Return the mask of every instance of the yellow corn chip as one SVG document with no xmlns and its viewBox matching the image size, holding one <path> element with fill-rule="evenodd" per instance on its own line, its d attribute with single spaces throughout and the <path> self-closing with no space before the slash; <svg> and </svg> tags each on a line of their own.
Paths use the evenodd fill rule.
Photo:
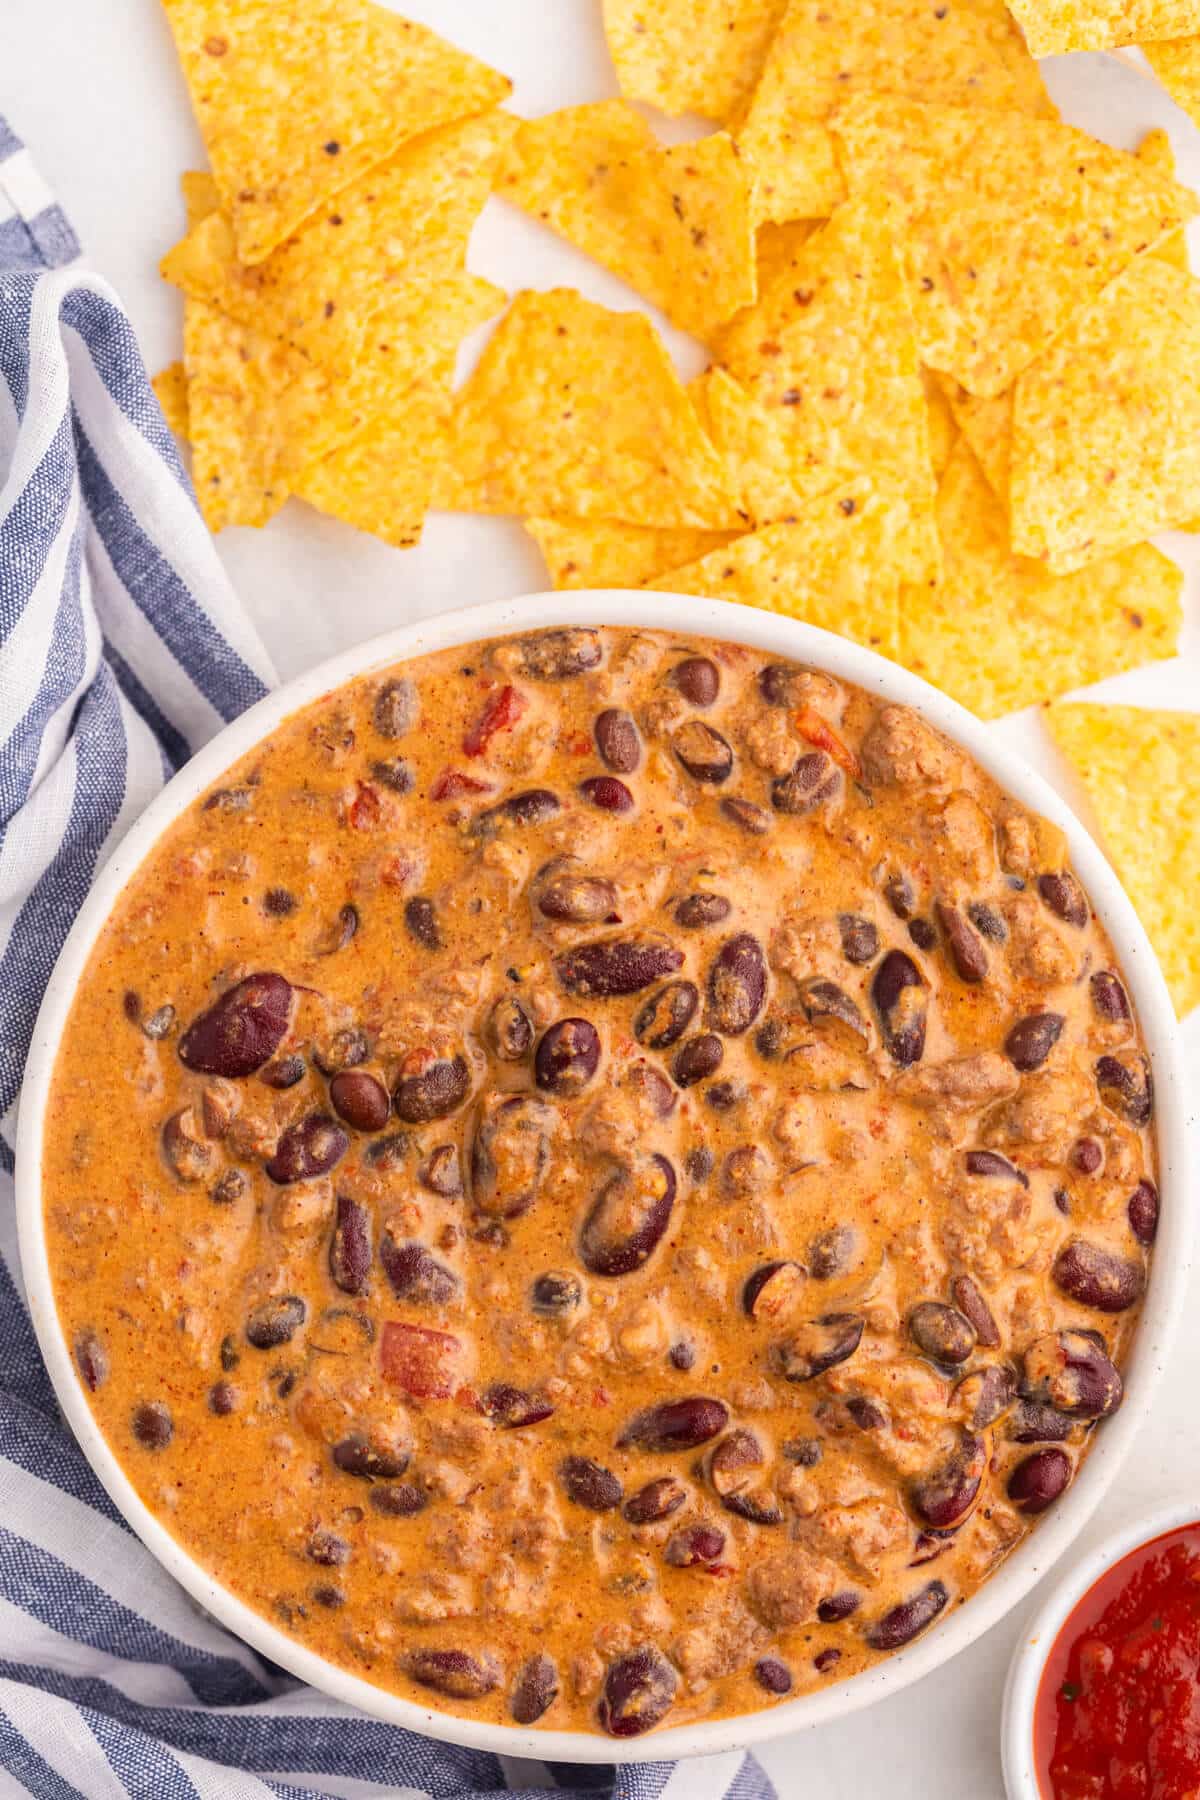
<svg viewBox="0 0 1200 1800">
<path fill-rule="evenodd" d="M 853 101 L 834 121 L 852 191 L 881 189 L 894 204 L 907 267 L 922 360 L 985 398 L 1002 392 L 1091 298 L 1137 254 L 1194 215 L 1196 199 L 1179 185 L 1070 127 L 1016 113 L 989 113 L 984 127 L 976 110 L 866 97 Z"/>
<path fill-rule="evenodd" d="M 604 0 L 604 27 L 622 94 L 655 106 L 671 116 L 691 111 L 723 124 L 733 121 L 748 101 L 759 78 L 772 36 L 787 0 Z"/>
<path fill-rule="evenodd" d="M 189 436 L 189 415 L 187 378 L 183 363 L 177 360 L 166 367 L 153 377 L 152 385 L 169 429 L 177 436 L 186 441 Z"/>
<path fill-rule="evenodd" d="M 1144 39 L 1175 38 L 1200 30 L 1200 4 L 1195 0 L 1011 0 L 1011 8 L 1033 55 L 1039 57 L 1070 51 L 1101 50 L 1141 43 Z"/>
<path fill-rule="evenodd" d="M 742 430 L 735 434 L 738 389 L 728 382 L 714 382 L 709 396 L 718 448 L 733 455 L 738 435 L 747 465 L 739 478 L 752 512 L 759 523 L 786 516 L 801 502 L 852 477 L 866 477 L 880 497 L 903 501 L 913 521 L 913 552 L 919 567 L 936 570 L 938 557 L 933 521 L 934 489 L 926 399 L 903 274 L 895 254 L 887 209 L 878 201 L 865 197 L 840 207 L 767 288 L 757 304 L 718 334 L 714 353 L 744 391 Z"/>
<path fill-rule="evenodd" d="M 1161 175 L 1174 179 L 1176 172 L 1175 156 L 1168 133 L 1159 127 L 1147 133 L 1134 154 L 1148 168 Z M 1181 230 L 1159 241 L 1152 254 L 1176 267 L 1186 270 L 1190 268 L 1186 234 Z"/>
<path fill-rule="evenodd" d="M 416 135 L 491 108 L 510 93 L 509 81 L 426 28 L 363 0 L 163 0 L 221 199 L 230 220 L 240 262 L 260 263 L 320 207 Z"/>
<path fill-rule="evenodd" d="M 493 113 L 427 134 L 349 187 L 265 261 L 250 269 L 239 264 L 229 220 L 222 213 L 207 216 L 163 259 L 163 276 L 194 298 L 205 300 L 269 337 L 283 340 L 317 359 L 348 368 L 361 351 L 371 316 L 385 307 L 397 317 L 428 314 L 438 285 L 461 269 L 472 225 L 490 190 L 496 161 L 516 124 L 508 115 Z"/>
<path fill-rule="evenodd" d="M 757 165 L 759 217 L 779 221 L 827 214 L 846 194 L 826 122 L 857 93 L 889 94 L 944 104 L 1018 110 L 1046 117 L 1056 117 L 1036 65 L 1002 0 L 845 0 L 790 0 L 738 139 Z"/>
<path fill-rule="evenodd" d="M 1180 1018 L 1200 1003 L 1200 910 L 1193 901 L 1200 888 L 1200 714 L 1072 702 L 1051 707 L 1046 716 L 1052 735 L 1083 781 L 1098 822 L 1104 846 L 1141 919 L 1157 955 Z"/>
<path fill-rule="evenodd" d="M 902 662 L 983 717 L 988 719 L 1045 700 L 1126 669 L 1174 654 L 1181 621 L 1182 573 L 1174 563 L 1147 544 L 1128 549 L 1061 578 L 1010 551 L 1006 516 L 966 441 L 959 440 L 939 489 L 938 516 L 945 566 L 944 580 L 935 593 L 907 591 L 902 597 Z"/>
<path fill-rule="evenodd" d="M 727 133 L 667 148 L 656 145 L 644 122 L 624 100 L 569 108 L 521 125 L 495 183 L 497 191 L 567 238 L 653 302 L 679 327 L 702 337 L 755 297 L 755 244 L 748 170 Z"/>
<path fill-rule="evenodd" d="M 743 536 L 697 562 L 664 575 L 650 584 L 654 589 L 736 601 L 787 614 L 874 647 L 886 655 L 896 656 L 899 645 L 899 542 L 908 523 L 902 509 L 892 508 L 873 494 L 868 483 L 853 482 L 808 503 L 794 519 Z"/>
<path fill-rule="evenodd" d="M 756 238 L 757 290 L 759 294 L 785 269 L 792 266 L 804 246 L 819 227 L 821 221 L 817 219 L 798 219 L 783 224 L 765 223 L 758 227 Z"/>
<path fill-rule="evenodd" d="M 452 462 L 439 482 L 436 504 L 449 510 L 625 521 L 656 526 L 737 529 L 740 523 L 720 464 L 653 326 L 641 313 L 608 311 L 570 290 L 520 293 L 458 398 L 452 430 Z"/>
<path fill-rule="evenodd" d="M 981 398 L 970 393 L 951 377 L 939 376 L 938 380 L 957 427 L 970 446 L 989 484 L 1007 512 L 1009 501 L 1009 482 L 1012 440 L 1013 389 L 991 398 Z"/>
<path fill-rule="evenodd" d="M 923 369 L 922 376 L 927 404 L 931 462 L 935 477 L 939 481 L 944 473 L 959 435 L 959 428 L 949 401 L 938 377 L 931 371 Z"/>
<path fill-rule="evenodd" d="M 1145 256 L 1125 270 L 1019 380 L 1014 405 L 1010 496 L 1013 546 L 1023 554 L 1042 558 L 1059 574 L 1200 513 L 1200 284 L 1190 274 Z"/>
<path fill-rule="evenodd" d="M 214 178 L 206 171 L 185 171 L 180 178 L 189 231 L 210 214 L 220 210 L 220 199 Z"/>
<path fill-rule="evenodd" d="M 732 540 L 738 534 L 687 529 L 663 529 L 624 524 L 619 521 L 535 518 L 525 521 L 525 528 L 537 543 L 556 589 L 601 588 L 636 588 L 647 584 L 658 576 L 698 560 Z"/>
</svg>

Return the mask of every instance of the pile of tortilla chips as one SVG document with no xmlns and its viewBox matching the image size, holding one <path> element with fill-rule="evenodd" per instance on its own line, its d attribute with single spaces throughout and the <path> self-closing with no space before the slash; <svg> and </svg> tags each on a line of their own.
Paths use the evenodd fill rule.
<svg viewBox="0 0 1200 1800">
<path fill-rule="evenodd" d="M 184 359 L 157 378 L 164 411 L 191 445 L 196 488 L 210 525 L 263 524 L 290 495 L 401 547 L 416 542 L 430 507 L 523 519 L 558 587 L 657 587 L 778 609 L 880 648 L 989 718 L 1174 653 L 1181 622 L 1181 571 L 1149 539 L 1200 520 L 1200 286 L 1189 269 L 1182 228 L 1198 212 L 1160 131 L 1130 155 L 1060 122 L 1032 50 L 1140 41 L 1174 92 L 1200 77 L 1197 0 L 966 0 L 600 0 L 621 95 L 522 121 L 500 107 L 509 83 L 458 49 L 370 0 L 290 0 L 285 14 L 270 0 L 164 0 L 213 170 L 183 178 L 189 228 L 162 268 L 185 296 Z M 455 391 L 455 356 L 464 337 L 508 302 L 465 265 L 473 222 L 492 193 L 523 210 L 629 285 L 630 308 L 611 311 L 568 289 L 517 294 L 468 379 Z M 709 366 L 686 386 L 638 297 L 705 347 Z M 667 146 L 637 103 L 712 121 L 709 135 Z M 1197 950 L 1183 946 L 1176 992 L 1194 997 Z M 1090 717 L 1085 767 L 1099 766 L 1107 739 Z M 1144 728 L 1173 743 L 1180 733 L 1145 714 Z M 1118 861 L 1127 824 L 1109 820 Z"/>
</svg>

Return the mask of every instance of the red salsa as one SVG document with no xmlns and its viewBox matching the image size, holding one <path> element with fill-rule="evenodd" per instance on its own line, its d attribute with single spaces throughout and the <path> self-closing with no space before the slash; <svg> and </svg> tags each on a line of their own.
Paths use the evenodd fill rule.
<svg viewBox="0 0 1200 1800">
<path fill-rule="evenodd" d="M 1035 1723 L 1035 1753 L 1040 1787 L 1047 1800 L 1200 1800 L 1200 1523 L 1161 1535 L 1120 1561 L 1084 1596 L 1067 1620 L 1049 1656 L 1039 1692 Z"/>
</svg>

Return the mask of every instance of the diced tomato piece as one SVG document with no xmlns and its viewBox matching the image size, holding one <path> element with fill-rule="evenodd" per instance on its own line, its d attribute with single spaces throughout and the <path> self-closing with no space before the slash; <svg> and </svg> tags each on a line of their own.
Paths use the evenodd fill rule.
<svg viewBox="0 0 1200 1800">
<path fill-rule="evenodd" d="M 369 830 L 374 828 L 380 820 L 381 804 L 378 792 L 368 783 L 357 783 L 356 788 L 356 796 L 349 810 L 349 821 L 353 828 L 359 830 Z"/>
<path fill-rule="evenodd" d="M 793 724 L 802 737 L 813 746 L 826 752 L 846 772 L 856 778 L 861 774 L 861 766 L 855 753 L 812 707 L 804 706 L 793 714 Z"/>
<path fill-rule="evenodd" d="M 463 736 L 463 751 L 469 756 L 479 756 L 485 751 L 491 740 L 499 731 L 511 729 L 526 710 L 528 702 L 525 695 L 511 685 L 507 685 L 490 694 L 479 717 Z"/>
<path fill-rule="evenodd" d="M 454 769 L 445 769 L 436 777 L 430 791 L 430 798 L 435 801 L 457 798 L 467 794 L 485 793 L 492 791 L 492 784 Z"/>
<path fill-rule="evenodd" d="M 453 1335 L 400 1322 L 386 1321 L 383 1328 L 380 1354 L 382 1375 L 413 1398 L 451 1398 L 459 1385 L 457 1368 L 461 1347 L 460 1340 Z"/>
</svg>

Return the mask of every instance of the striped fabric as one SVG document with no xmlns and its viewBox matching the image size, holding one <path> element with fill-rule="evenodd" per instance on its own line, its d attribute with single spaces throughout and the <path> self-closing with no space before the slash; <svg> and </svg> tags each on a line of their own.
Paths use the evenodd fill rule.
<svg viewBox="0 0 1200 1800">
<path fill-rule="evenodd" d="M 543 1793 L 611 1794 L 614 1800 L 771 1800 L 773 1790 L 754 1760 L 735 1754 L 694 1763 L 597 1770 L 503 1766 L 496 1757 L 437 1744 L 369 1719 L 283 1676 L 203 1616 L 125 1528 L 59 1418 L 24 1305 L 13 1218 L 11 1145 L 23 1058 L 40 998 L 60 945 L 101 861 L 166 778 L 206 739 L 263 693 L 274 672 L 225 578 L 150 386 L 129 323 L 104 283 L 72 266 L 78 243 L 19 142 L 0 117 L 0 1793 L 46 1800 L 312 1800 L 318 1796 L 475 1796 L 522 1787 Z"/>
</svg>

